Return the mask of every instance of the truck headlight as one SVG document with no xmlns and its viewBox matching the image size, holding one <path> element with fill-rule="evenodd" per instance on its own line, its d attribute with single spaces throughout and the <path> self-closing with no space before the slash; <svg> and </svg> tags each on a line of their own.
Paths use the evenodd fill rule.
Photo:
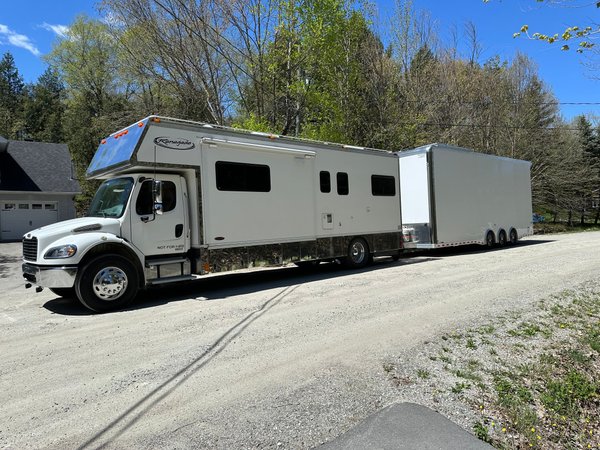
<svg viewBox="0 0 600 450">
<path fill-rule="evenodd" d="M 77 248 L 75 245 L 69 244 L 52 248 L 45 253 L 44 258 L 48 259 L 52 259 L 69 258 L 75 255 Z"/>
</svg>

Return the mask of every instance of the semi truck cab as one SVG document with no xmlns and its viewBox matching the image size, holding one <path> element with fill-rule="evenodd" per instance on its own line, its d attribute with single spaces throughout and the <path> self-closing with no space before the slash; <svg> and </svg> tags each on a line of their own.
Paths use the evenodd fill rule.
<svg viewBox="0 0 600 450">
<path fill-rule="evenodd" d="M 87 217 L 57 223 L 28 233 L 23 240 L 24 255 L 23 274 L 28 282 L 48 288 L 59 296 L 76 296 L 84 305 L 93 310 L 100 311 L 117 308 L 129 302 L 140 288 L 147 284 L 155 284 L 193 278 L 191 274 L 189 205 L 186 180 L 179 174 L 163 174 L 131 173 L 126 175 L 105 180 L 100 186 L 91 202 Z"/>
</svg>

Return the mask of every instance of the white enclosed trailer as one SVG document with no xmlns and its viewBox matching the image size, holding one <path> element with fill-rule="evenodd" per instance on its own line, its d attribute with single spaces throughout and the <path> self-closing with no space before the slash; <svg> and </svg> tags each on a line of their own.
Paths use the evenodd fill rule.
<svg viewBox="0 0 600 450">
<path fill-rule="evenodd" d="M 53 224 L 28 233 L 23 240 L 24 257 L 23 272 L 28 283 L 50 288 L 54 293 L 64 296 L 76 295 L 82 303 L 91 309 L 101 311 L 122 307 L 133 299 L 139 289 L 152 285 L 185 281 L 206 273 L 264 265 L 299 264 L 327 260 L 342 260 L 352 267 L 362 267 L 374 255 L 399 255 L 402 243 L 397 156 L 389 152 L 289 138 L 167 118 L 151 116 L 113 134 L 102 141 L 88 169 L 88 178 L 105 180 L 94 197 L 87 217 Z"/>
<path fill-rule="evenodd" d="M 431 144 L 408 151 L 399 152 L 401 207 L 405 248 L 427 249 L 472 244 L 489 245 L 514 243 L 522 237 L 533 234 L 530 171 L 531 162 L 484 154 L 461 148 L 442 144 Z"/>
</svg>

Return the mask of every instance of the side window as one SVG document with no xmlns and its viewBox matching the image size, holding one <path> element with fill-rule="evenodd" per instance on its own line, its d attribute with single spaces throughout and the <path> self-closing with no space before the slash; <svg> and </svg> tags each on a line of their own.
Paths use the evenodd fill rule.
<svg viewBox="0 0 600 450">
<path fill-rule="evenodd" d="M 216 179 L 216 186 L 218 190 L 223 191 L 260 192 L 270 192 L 271 188 L 270 173 L 270 166 L 264 165 L 221 161 L 217 161 L 215 165 Z"/>
<path fill-rule="evenodd" d="M 152 186 L 152 180 L 147 180 L 142 183 L 138 196 L 136 203 L 136 213 L 139 215 L 147 215 L 152 214 L 153 199 Z"/>
<path fill-rule="evenodd" d="M 326 171 L 321 171 L 320 174 L 320 191 L 323 193 L 330 193 L 331 191 L 331 181 L 330 172 Z"/>
<path fill-rule="evenodd" d="M 136 213 L 139 215 L 148 215 L 153 213 L 153 180 L 147 180 L 142 183 L 136 203 Z M 165 213 L 173 210 L 176 206 L 176 184 L 170 181 L 162 181 L 162 190 L 163 212 Z"/>
<path fill-rule="evenodd" d="M 162 186 L 162 194 L 163 212 L 168 212 L 174 210 L 177 202 L 176 187 L 175 183 L 168 181 L 163 181 Z"/>
<path fill-rule="evenodd" d="M 348 195 L 349 193 L 349 187 L 348 174 L 344 172 L 339 172 L 336 174 L 337 186 L 337 193 L 340 195 Z"/>
<path fill-rule="evenodd" d="M 393 196 L 392 197 L 396 195 L 396 188 L 395 177 L 391 176 L 377 175 L 372 175 L 371 177 L 372 195 L 375 196 Z"/>
</svg>

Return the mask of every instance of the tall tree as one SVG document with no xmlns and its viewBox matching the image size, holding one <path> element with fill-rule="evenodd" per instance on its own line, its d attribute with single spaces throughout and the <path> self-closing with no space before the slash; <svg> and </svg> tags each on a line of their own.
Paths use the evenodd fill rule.
<svg viewBox="0 0 600 450">
<path fill-rule="evenodd" d="M 16 67 L 14 59 L 10 52 L 5 53 L 0 61 L 0 134 L 6 138 L 17 139 L 22 138 L 23 125 L 24 82 Z"/>
<path fill-rule="evenodd" d="M 97 183 L 85 181 L 84 174 L 97 148 L 100 139 L 132 119 L 125 105 L 123 90 L 117 77 L 116 42 L 108 31 L 107 24 L 80 15 L 70 27 L 66 37 L 57 43 L 48 57 L 49 64 L 63 79 L 67 88 L 66 107 L 63 123 L 64 127 L 64 137 L 69 146 L 78 177 L 82 183 L 83 194 L 78 202 L 79 211 L 87 210 L 87 205 L 96 188 Z"/>
<path fill-rule="evenodd" d="M 36 141 L 55 142 L 64 142 L 64 137 L 62 125 L 64 113 L 65 88 L 56 69 L 49 67 L 39 78 L 36 84 L 29 86 L 29 94 L 25 106 L 25 129 L 28 136 Z"/>
</svg>

